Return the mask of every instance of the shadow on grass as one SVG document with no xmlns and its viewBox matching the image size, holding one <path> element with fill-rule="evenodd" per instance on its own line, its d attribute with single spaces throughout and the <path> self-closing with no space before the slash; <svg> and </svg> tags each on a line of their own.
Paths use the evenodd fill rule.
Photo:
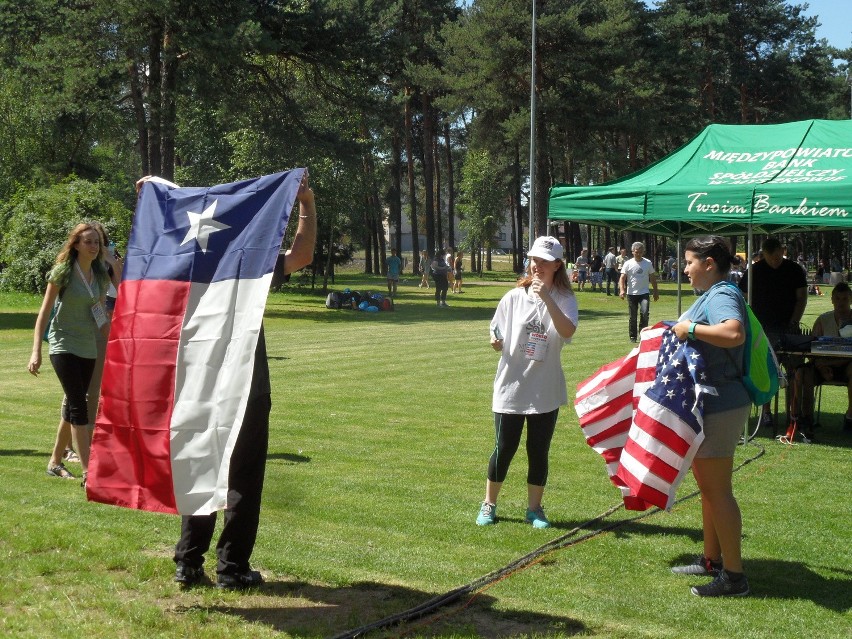
<svg viewBox="0 0 852 639">
<path fill-rule="evenodd" d="M 21 449 L 0 449 L 0 457 L 39 457 L 49 455 L 49 451 L 43 450 Z"/>
<path fill-rule="evenodd" d="M 18 330 L 27 329 L 31 330 L 35 327 L 37 313 L 13 312 L 11 313 L 0 313 L 0 330 Z"/>
<path fill-rule="evenodd" d="M 267 456 L 267 460 L 281 460 L 289 464 L 309 463 L 312 459 L 308 456 L 290 453 L 269 453 Z"/>
<path fill-rule="evenodd" d="M 337 310 L 327 309 L 321 303 L 315 308 L 280 309 L 269 305 L 264 314 L 265 318 L 300 320 L 332 324 L 357 322 L 402 325 L 410 325 L 422 322 L 445 321 L 490 321 L 494 313 L 494 307 L 482 307 L 463 306 L 455 301 L 447 308 L 440 308 L 432 303 L 424 303 L 417 301 L 406 308 L 405 300 L 396 299 L 397 310 L 390 312 L 378 312 L 370 313 L 362 311 L 341 309 Z"/>
<path fill-rule="evenodd" d="M 297 582 L 269 582 L 253 595 L 241 595 L 239 607 L 225 605 L 213 606 L 199 605 L 180 609 L 175 612 L 210 611 L 239 617 L 249 622 L 260 623 L 293 636 L 335 636 L 407 611 L 432 599 L 435 594 L 389 585 L 367 582 L 337 588 Z M 496 599 L 486 595 L 478 595 L 473 604 L 468 606 L 470 595 L 464 595 L 451 605 L 432 611 L 401 626 L 387 626 L 394 633 L 415 631 L 418 636 L 434 637 L 468 635 L 497 639 L 522 636 L 551 637 L 583 634 L 587 630 L 582 623 L 572 618 L 530 613 L 526 611 L 498 611 L 492 609 Z"/>
<path fill-rule="evenodd" d="M 837 577 L 827 577 L 815 572 L 807 565 L 801 562 L 776 559 L 753 559 L 746 556 L 744 561 L 752 596 L 767 599 L 792 600 L 808 600 L 819 606 L 837 612 L 843 613 L 852 609 L 852 571 L 845 568 L 822 566 L 823 571 L 836 573 Z M 694 560 L 694 555 L 681 555 L 672 562 L 672 566 L 690 563 Z"/>
</svg>

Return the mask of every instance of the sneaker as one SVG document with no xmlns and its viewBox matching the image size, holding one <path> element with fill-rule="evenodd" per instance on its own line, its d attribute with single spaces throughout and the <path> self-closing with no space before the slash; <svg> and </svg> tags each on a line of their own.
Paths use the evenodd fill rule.
<svg viewBox="0 0 852 639">
<path fill-rule="evenodd" d="M 493 504 L 483 501 L 478 515 L 476 519 L 476 523 L 481 526 L 490 525 L 496 523 L 496 504 Z"/>
<path fill-rule="evenodd" d="M 537 507 L 539 508 L 533 510 L 527 509 L 526 514 L 526 521 L 536 528 L 542 529 L 550 527 L 550 523 L 545 514 L 542 506 Z"/>
<path fill-rule="evenodd" d="M 217 586 L 219 589 L 232 590 L 243 590 L 251 588 L 258 587 L 264 583 L 262 575 L 257 571 L 249 569 L 242 573 L 228 574 L 219 574 L 217 577 Z"/>
<path fill-rule="evenodd" d="M 75 476 L 61 463 L 53 466 L 48 466 L 46 473 L 49 476 L 61 478 L 66 479 L 75 479 Z"/>
<path fill-rule="evenodd" d="M 693 562 L 687 565 L 675 566 L 670 569 L 672 573 L 681 575 L 700 576 L 716 576 L 722 568 L 722 561 L 713 561 L 708 559 L 703 555 L 698 555 Z"/>
<path fill-rule="evenodd" d="M 711 583 L 701 586 L 691 587 L 691 594 L 702 597 L 737 596 L 745 596 L 751 593 L 745 575 L 742 575 L 738 581 L 732 581 L 727 571 L 722 568 Z"/>
<path fill-rule="evenodd" d="M 193 567 L 183 562 L 178 562 L 176 568 L 174 581 L 178 583 L 183 587 L 187 588 L 198 584 L 204 577 L 204 572 L 203 567 Z"/>
<path fill-rule="evenodd" d="M 445 302 L 441 302 L 441 306 L 444 307 L 448 307 L 449 305 Z"/>
</svg>

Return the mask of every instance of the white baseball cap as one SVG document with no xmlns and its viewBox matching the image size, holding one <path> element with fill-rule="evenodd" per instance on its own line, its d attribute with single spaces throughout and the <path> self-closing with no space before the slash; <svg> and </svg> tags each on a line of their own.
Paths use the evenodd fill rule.
<svg viewBox="0 0 852 639">
<path fill-rule="evenodd" d="M 538 257 L 550 261 L 560 260 L 563 259 L 563 247 L 557 238 L 550 236 L 541 236 L 536 239 L 532 248 L 527 252 L 528 257 Z"/>
</svg>

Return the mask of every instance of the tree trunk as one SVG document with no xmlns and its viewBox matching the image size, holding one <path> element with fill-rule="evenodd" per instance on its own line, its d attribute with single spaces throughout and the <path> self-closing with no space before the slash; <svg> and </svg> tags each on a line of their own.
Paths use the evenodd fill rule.
<svg viewBox="0 0 852 639">
<path fill-rule="evenodd" d="M 444 121 L 444 131 L 446 158 L 447 176 L 447 202 L 448 222 L 449 242 L 451 246 L 456 246 L 455 231 L 455 213 L 454 208 L 455 204 L 454 181 L 454 167 L 453 162 L 450 129 L 449 123 Z"/>
<path fill-rule="evenodd" d="M 441 171 L 440 154 L 438 148 L 438 122 L 435 120 L 434 125 L 432 139 L 432 156 L 433 164 L 435 189 L 434 202 L 438 227 L 438 242 L 442 244 L 444 236 L 442 230 L 443 217 L 441 203 Z M 454 249 L 455 245 L 449 238 L 447 244 Z M 452 231 L 448 230 L 448 238 L 452 236 Z M 436 110 L 432 109 L 433 117 Z"/>
<path fill-rule="evenodd" d="M 175 155 L 176 104 L 178 58 L 171 25 L 167 24 L 164 30 L 163 64 L 161 98 L 162 102 L 161 113 L 161 176 L 170 181 L 174 181 Z"/>
<path fill-rule="evenodd" d="M 391 186 L 388 203 L 391 219 L 396 228 L 396 235 L 394 247 L 397 251 L 397 255 L 402 255 L 402 242 L 401 238 L 402 222 L 401 177 L 402 167 L 399 128 L 394 125 L 391 140 L 392 159 Z M 419 238 L 415 235 L 412 239 L 412 250 L 416 263 L 419 255 Z M 417 275 L 417 264 L 415 264 L 413 274 Z"/>
<path fill-rule="evenodd" d="M 412 235 L 412 245 L 419 248 L 419 238 L 416 191 L 415 174 L 415 166 L 413 154 L 411 100 L 411 88 L 406 86 L 405 91 L 406 99 L 404 109 L 404 133 L 407 163 L 408 194 L 409 198 L 411 231 Z M 432 250 L 427 240 L 427 251 Z"/>
<path fill-rule="evenodd" d="M 148 123 L 149 135 L 148 157 L 151 175 L 160 175 L 162 171 L 161 135 L 162 79 L 162 58 L 163 26 L 161 21 L 153 15 L 150 19 L 151 26 L 148 40 L 149 46 L 148 81 L 148 103 L 149 119 Z"/>
<path fill-rule="evenodd" d="M 436 253 L 441 247 L 437 244 L 440 236 L 440 215 L 436 221 L 434 209 L 433 185 L 433 168 L 434 164 L 432 150 L 433 124 L 431 102 L 429 93 L 422 93 L 422 101 L 423 129 L 422 133 L 424 200 L 424 211 L 427 234 L 427 243 Z"/>
</svg>

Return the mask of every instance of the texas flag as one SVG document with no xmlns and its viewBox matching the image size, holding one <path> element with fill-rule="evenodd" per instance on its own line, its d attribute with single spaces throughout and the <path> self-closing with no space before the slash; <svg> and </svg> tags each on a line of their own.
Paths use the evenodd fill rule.
<svg viewBox="0 0 852 639">
<path fill-rule="evenodd" d="M 139 197 L 107 347 L 100 406 L 94 434 L 86 489 L 89 500 L 144 510 L 184 514 L 208 514 L 226 507 L 230 456 L 239 433 L 248 398 L 256 347 L 272 274 L 305 169 L 295 170 L 220 186 L 179 188 L 166 182 L 145 182 Z"/>
</svg>

